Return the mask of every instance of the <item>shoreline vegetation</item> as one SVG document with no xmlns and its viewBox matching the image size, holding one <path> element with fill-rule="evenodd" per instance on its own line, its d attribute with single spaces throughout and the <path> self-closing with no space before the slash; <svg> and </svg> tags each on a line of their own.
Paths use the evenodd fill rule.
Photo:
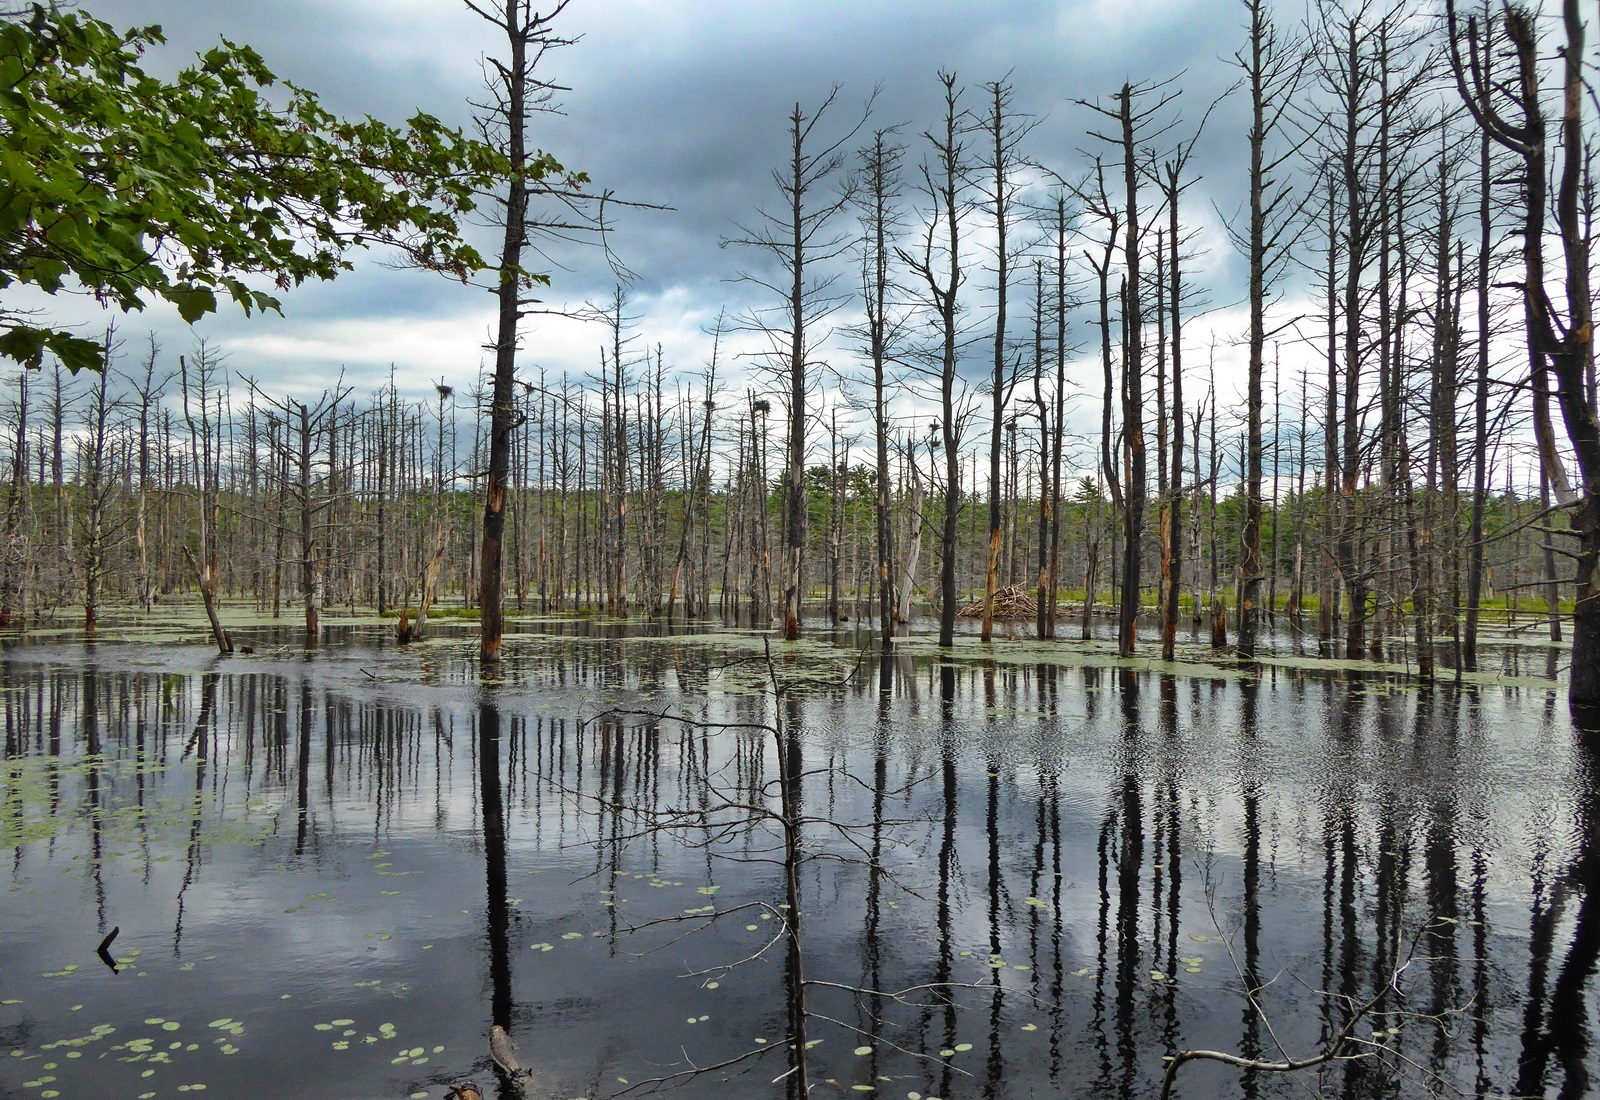
<svg viewBox="0 0 1600 1100">
<path fill-rule="evenodd" d="M 1547 620 L 1543 608 L 1529 608 L 1524 600 L 1522 608 L 1488 607 L 1483 618 L 1483 667 L 1422 674 L 1415 653 L 1403 645 L 1390 648 L 1388 660 L 1318 656 L 1314 638 L 1297 637 L 1289 620 L 1279 612 L 1280 628 L 1263 631 L 1262 644 L 1252 660 L 1241 659 L 1233 648 L 1212 646 L 1208 630 L 1182 631 L 1174 660 L 1164 660 L 1152 645 L 1129 657 L 1116 652 L 1114 607 L 1097 609 L 1094 637 L 1042 641 L 1032 636 L 1029 622 L 1000 619 L 990 640 L 983 640 L 974 621 L 947 648 L 938 644 L 935 617 L 927 613 L 915 621 L 918 629 L 897 635 L 891 651 L 884 650 L 866 622 L 842 621 L 833 630 L 813 629 L 802 642 L 783 643 L 780 623 L 757 626 L 714 619 L 653 620 L 644 615 L 618 616 L 599 609 L 553 612 L 507 611 L 506 655 L 538 658 L 548 645 L 627 635 L 739 651 L 771 643 L 774 656 L 791 664 L 837 667 L 842 656 L 856 662 L 894 655 L 957 664 L 1037 665 L 1064 668 L 1095 666 L 1211 679 L 1250 676 L 1274 671 L 1379 678 L 1391 683 L 1554 687 L 1564 674 L 1570 648 L 1538 636 Z M 164 599 L 151 614 L 127 605 L 105 608 L 93 639 L 69 616 L 28 629 L 0 631 L 0 644 L 73 642 L 206 644 L 211 635 L 206 609 L 197 596 Z M 307 650 L 294 619 L 257 612 L 248 601 L 222 600 L 216 613 L 245 656 L 298 656 Z M 396 643 L 396 627 L 412 609 L 359 606 L 328 608 L 322 616 L 320 646 L 335 647 L 354 642 Z M 477 636 L 478 615 L 475 607 L 436 606 L 429 614 L 437 629 L 430 646 L 468 649 Z"/>
</svg>

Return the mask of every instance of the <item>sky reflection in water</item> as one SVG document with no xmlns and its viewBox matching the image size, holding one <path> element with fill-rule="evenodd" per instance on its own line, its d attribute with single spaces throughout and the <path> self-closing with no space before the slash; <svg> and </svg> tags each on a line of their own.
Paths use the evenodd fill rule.
<svg viewBox="0 0 1600 1100">
<path fill-rule="evenodd" d="M 542 1096 L 599 1097 L 667 1077 L 696 1097 L 784 1096 L 795 1088 L 785 1039 L 796 959 L 786 939 L 777 727 L 790 731 L 803 860 L 797 870 L 813 1093 L 993 1097 L 1153 1095 L 1169 1052 L 1197 1046 L 1272 1056 L 1309 1054 L 1408 960 L 1401 990 L 1361 1031 L 1366 1056 L 1317 1070 L 1319 1084 L 1338 1095 L 1585 1092 L 1597 1004 L 1591 975 L 1600 939 L 1595 757 L 1580 747 L 1552 694 L 1526 686 L 1434 691 L 1278 669 L 1258 679 L 965 660 L 948 677 L 925 656 L 878 665 L 814 642 L 774 668 L 784 699 L 762 692 L 769 671 L 749 638 L 548 637 L 515 646 L 503 684 L 481 689 L 458 641 L 398 651 L 364 642 L 306 659 L 278 655 L 215 665 L 196 647 L 15 647 L 0 668 L 7 742 L 0 835 L 10 860 L 0 914 L 0 1031 L 0 1097 L 86 1096 L 437 1097 L 466 1077 L 493 1085 L 483 1034 L 492 1020 L 508 1026 Z M 1301 1094 L 1308 1079 L 1185 1066 L 1182 1096 Z M 115 926 L 113 974 L 95 949 Z M 732 1061 L 695 1079 L 675 1074 Z"/>
</svg>

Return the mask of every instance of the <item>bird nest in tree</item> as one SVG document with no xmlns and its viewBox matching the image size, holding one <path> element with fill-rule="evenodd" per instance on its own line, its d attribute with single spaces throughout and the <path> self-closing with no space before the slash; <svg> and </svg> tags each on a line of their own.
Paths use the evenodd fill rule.
<svg viewBox="0 0 1600 1100">
<path fill-rule="evenodd" d="M 1027 594 L 1025 589 L 1020 585 L 1011 585 L 997 591 L 994 600 L 994 619 L 1021 619 L 1034 617 L 1037 613 L 1037 604 Z M 982 617 L 984 604 L 981 600 L 957 611 L 960 617 L 973 618 Z"/>
</svg>

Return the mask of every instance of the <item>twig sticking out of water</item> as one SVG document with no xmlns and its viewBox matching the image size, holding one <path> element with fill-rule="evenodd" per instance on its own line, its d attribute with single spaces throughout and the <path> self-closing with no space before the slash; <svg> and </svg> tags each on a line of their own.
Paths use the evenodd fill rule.
<svg viewBox="0 0 1600 1100">
<path fill-rule="evenodd" d="M 120 926 L 115 926 L 103 939 L 97 949 L 97 953 L 102 962 L 115 973 L 120 973 L 120 968 L 109 952 L 109 948 L 120 932 Z"/>
</svg>

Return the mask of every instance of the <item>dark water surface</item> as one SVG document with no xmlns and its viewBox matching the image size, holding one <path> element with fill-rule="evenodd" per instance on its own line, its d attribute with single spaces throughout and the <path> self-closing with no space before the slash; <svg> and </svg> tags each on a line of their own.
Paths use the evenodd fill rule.
<svg viewBox="0 0 1600 1100">
<path fill-rule="evenodd" d="M 938 1097 L 1156 1096 L 1167 1054 L 1195 1046 L 1272 1057 L 1311 1055 L 1399 971 L 1398 987 L 1357 1029 L 1359 1055 L 1294 1075 L 1246 1074 L 1211 1063 L 1184 1067 L 1180 1096 L 1584 1095 L 1599 1087 L 1594 968 L 1600 945 L 1599 755 L 1582 747 L 1554 690 L 1522 683 L 1424 691 L 1386 678 L 1283 669 L 1179 676 L 1092 659 L 1062 664 L 1034 642 L 961 647 L 954 667 L 916 653 L 883 664 L 819 641 L 782 649 L 769 670 L 759 637 L 522 636 L 511 640 L 502 681 L 483 687 L 464 639 L 393 649 L 374 629 L 310 656 L 286 648 L 217 663 L 203 645 L 15 645 L 0 658 L 5 728 L 0 844 L 8 863 L 0 926 L 0 1097 L 439 1097 L 464 1078 L 510 1096 L 489 1065 L 484 1035 L 493 1020 L 507 1023 L 540 1097 L 606 1097 L 665 1077 L 692 1098 L 785 1097 L 796 1086 L 787 1039 L 797 972 L 803 973 L 812 1094 Z M 785 809 L 798 838 L 799 949 L 786 936 Z"/>
</svg>

